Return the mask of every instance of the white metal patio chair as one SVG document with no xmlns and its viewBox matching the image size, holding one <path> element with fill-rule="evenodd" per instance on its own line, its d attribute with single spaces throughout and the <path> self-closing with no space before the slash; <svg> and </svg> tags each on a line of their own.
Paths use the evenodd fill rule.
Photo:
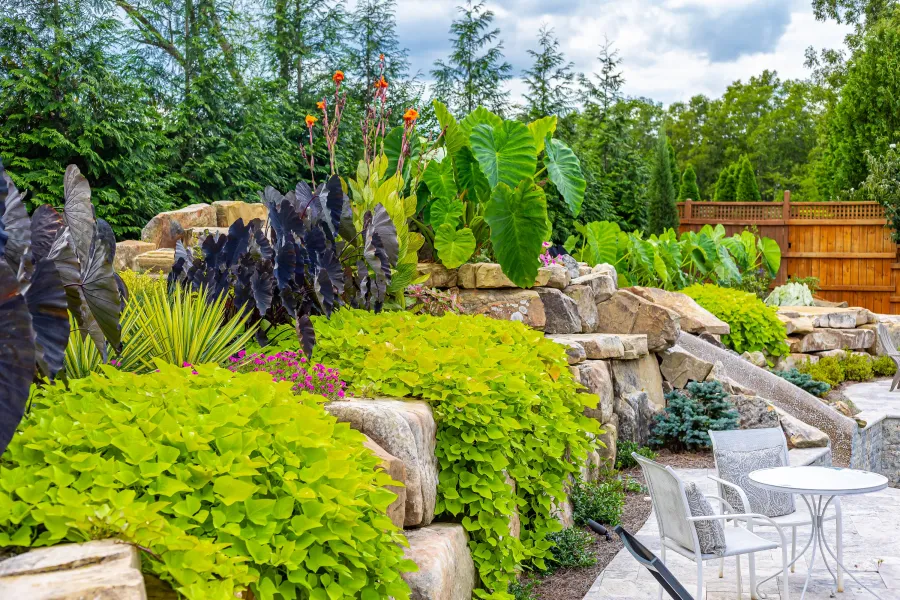
<svg viewBox="0 0 900 600">
<path fill-rule="evenodd" d="M 695 523 L 706 520 L 734 521 L 736 527 L 724 527 L 725 546 L 721 558 L 736 557 L 738 598 L 742 598 L 742 582 L 740 556 L 773 549 L 780 547 L 782 551 L 783 577 L 781 594 L 783 600 L 789 600 L 787 544 L 785 536 L 780 526 L 764 515 L 733 512 L 724 498 L 713 496 L 705 496 L 719 501 L 722 507 L 722 514 L 709 516 L 692 516 L 685 489 L 684 483 L 673 469 L 633 453 L 632 455 L 641 466 L 649 489 L 653 507 L 657 519 L 661 543 L 661 560 L 665 563 L 667 550 L 671 550 L 695 562 L 697 566 L 697 600 L 703 599 L 703 561 L 720 558 L 718 554 L 702 553 Z M 781 537 L 781 543 L 771 541 L 758 536 L 748 529 L 737 526 L 738 522 L 750 523 L 757 520 L 771 522 Z M 755 575 L 751 569 L 750 574 L 750 590 L 755 590 Z M 663 589 L 660 585 L 659 598 L 663 599 Z"/>
<path fill-rule="evenodd" d="M 891 383 L 890 391 L 894 391 L 900 381 L 900 351 L 897 350 L 889 331 L 883 323 L 878 323 L 876 329 L 879 343 L 882 349 L 894 362 L 897 367 L 897 370 Z"/>
<path fill-rule="evenodd" d="M 788 449 L 783 429 L 779 428 L 721 431 L 709 431 L 712 443 L 717 472 L 719 474 L 719 463 L 722 453 L 730 451 L 744 452 L 778 447 L 782 448 L 784 465 L 790 465 Z M 773 523 L 785 529 L 791 529 L 791 555 L 790 572 L 794 572 L 797 559 L 797 528 L 812 527 L 812 517 L 804 505 L 795 503 L 796 510 L 792 513 L 763 520 L 752 520 L 748 526 L 752 531 L 754 527 L 770 527 Z M 739 512 L 749 512 L 752 506 L 744 489 L 717 476 L 710 476 L 718 485 L 719 496 L 726 497 L 726 488 L 730 488 L 740 497 L 741 507 L 734 503 L 733 509 Z M 843 562 L 842 513 L 840 498 L 834 497 L 832 504 L 835 510 L 824 519 L 827 521 L 836 520 L 837 536 L 836 548 L 839 562 Z M 843 592 L 843 571 L 837 566 L 838 591 Z M 751 577 L 755 577 L 755 558 L 752 553 L 749 558 Z M 751 587 L 751 600 L 756 600 L 757 596 L 756 589 Z M 720 564 L 719 577 L 723 576 L 724 559 Z M 800 556 L 806 551 L 805 546 L 801 551 Z"/>
</svg>

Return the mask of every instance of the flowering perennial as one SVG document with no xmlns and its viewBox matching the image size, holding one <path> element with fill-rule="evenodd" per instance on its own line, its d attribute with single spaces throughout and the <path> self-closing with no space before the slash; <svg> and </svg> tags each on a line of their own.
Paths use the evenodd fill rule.
<svg viewBox="0 0 900 600">
<path fill-rule="evenodd" d="M 293 393 L 307 392 L 323 396 L 329 400 L 344 399 L 346 383 L 341 380 L 337 369 L 328 368 L 318 362 L 312 368 L 305 357 L 293 351 L 280 351 L 275 354 L 269 355 L 262 353 L 247 354 L 243 349 L 235 356 L 230 358 L 229 370 L 240 373 L 255 372 L 266 372 L 271 374 L 274 382 L 288 381 L 292 383 Z"/>
</svg>

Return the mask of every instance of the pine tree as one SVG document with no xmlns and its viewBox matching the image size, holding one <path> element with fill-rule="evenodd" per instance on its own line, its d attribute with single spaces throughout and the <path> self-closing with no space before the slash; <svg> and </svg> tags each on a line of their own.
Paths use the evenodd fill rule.
<svg viewBox="0 0 900 600">
<path fill-rule="evenodd" d="M 453 49 L 447 61 L 439 60 L 434 63 L 435 68 L 431 72 L 435 79 L 434 96 L 445 100 L 457 114 L 469 113 L 480 105 L 501 114 L 508 106 L 509 92 L 504 89 L 504 82 L 511 78 L 512 66 L 504 60 L 503 43 L 499 39 L 500 29 L 492 27 L 494 13 L 486 9 L 484 3 L 473 4 L 472 0 L 467 0 L 466 6 L 456 7 L 462 16 L 452 22 L 450 29 Z"/>
<path fill-rule="evenodd" d="M 736 200 L 740 202 L 756 202 L 761 201 L 761 195 L 757 185 L 756 176 L 748 157 L 746 155 L 741 158 L 736 189 Z"/>
<path fill-rule="evenodd" d="M 384 63 L 384 76 L 391 86 L 391 92 L 395 94 L 395 86 L 407 77 L 409 65 L 407 49 L 401 47 L 396 34 L 396 0 L 359 0 L 352 16 L 352 30 L 355 34 L 349 53 L 349 62 L 358 78 L 358 85 L 367 92 L 369 98 L 374 92 L 374 83 L 381 72 L 381 64 Z"/>
<path fill-rule="evenodd" d="M 736 193 L 736 186 L 737 180 L 735 174 L 736 162 L 722 169 L 717 180 L 715 190 L 715 200 L 719 202 L 730 201 L 735 201 Z"/>
<path fill-rule="evenodd" d="M 700 191 L 697 182 L 696 174 L 692 165 L 689 163 L 686 168 L 681 179 L 681 183 L 678 198 L 680 202 L 689 199 L 696 201 L 700 201 Z"/>
<path fill-rule="evenodd" d="M 559 49 L 559 42 L 551 29 L 544 24 L 539 31 L 538 42 L 538 50 L 528 50 L 529 55 L 533 58 L 533 67 L 525 71 L 525 82 L 529 91 L 525 94 L 526 102 L 526 116 L 530 119 L 551 115 L 565 116 L 572 109 L 575 93 L 572 86 L 575 76 L 572 62 L 566 62 L 564 55 Z"/>
<path fill-rule="evenodd" d="M 678 219 L 675 201 L 675 190 L 672 178 L 671 162 L 668 147 L 668 141 L 663 127 L 660 127 L 656 151 L 654 156 L 649 187 L 648 226 L 648 233 L 659 234 L 670 228 L 678 229 Z"/>
<path fill-rule="evenodd" d="M 673 184 L 676 188 L 676 193 L 681 178 L 680 177 L 675 154 L 675 150 L 670 140 L 667 135 L 666 143 L 669 160 L 670 168 L 672 175 L 672 180 Z"/>
</svg>

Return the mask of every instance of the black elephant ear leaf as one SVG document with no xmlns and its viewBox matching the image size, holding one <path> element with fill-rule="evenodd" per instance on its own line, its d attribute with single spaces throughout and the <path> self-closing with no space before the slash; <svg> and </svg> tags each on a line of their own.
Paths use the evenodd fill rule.
<svg viewBox="0 0 900 600">
<path fill-rule="evenodd" d="M 384 251 L 388 262 L 391 267 L 396 266 L 399 252 L 399 244 L 396 231 L 396 228 L 387 211 L 381 204 L 377 204 L 372 212 L 372 220 L 366 232 L 366 249 L 367 253 L 370 245 L 370 240 L 373 235 L 377 235 L 380 240 L 380 244 Z"/>
<path fill-rule="evenodd" d="M 302 314 L 297 319 L 296 328 L 298 336 L 300 340 L 303 351 L 308 360 L 311 360 L 312 353 L 316 339 L 314 327 L 308 314 Z"/>
<path fill-rule="evenodd" d="M 271 244 L 265 235 L 263 222 L 258 219 L 254 219 L 249 223 L 250 233 L 249 252 L 255 256 L 257 256 L 264 261 L 270 261 L 274 255 L 274 251 Z"/>
<path fill-rule="evenodd" d="M 340 227 L 345 200 L 345 195 L 339 176 L 333 175 L 326 185 L 327 195 L 325 206 L 327 210 L 327 222 L 333 238 L 337 234 Z"/>
<path fill-rule="evenodd" d="M 94 210 L 91 201 L 91 192 L 90 187 L 86 179 L 75 165 L 69 165 L 65 171 L 64 180 L 64 222 L 71 232 L 76 254 L 80 262 L 86 262 L 90 253 L 92 243 L 94 238 L 95 224 Z"/>
<path fill-rule="evenodd" d="M 37 262 L 48 256 L 51 248 L 58 235 L 60 230 L 63 226 L 63 219 L 59 212 L 49 205 L 42 205 L 35 210 L 31 218 L 31 248 L 33 259 Z"/>
<path fill-rule="evenodd" d="M 3 179 L 7 188 L 7 192 L 0 216 L 0 253 L 6 260 L 13 272 L 17 273 L 22 266 L 22 262 L 29 250 L 31 243 L 31 223 L 23 202 L 23 197 L 4 170 L 0 175 Z M 25 271 L 30 271 L 30 264 L 25 267 Z"/>
<path fill-rule="evenodd" d="M 36 359 L 41 371 L 52 379 L 63 366 L 65 351 L 70 331 L 67 297 L 60 275 L 53 261 L 45 257 L 37 262 L 25 299 L 31 316 L 35 340 Z"/>
<path fill-rule="evenodd" d="M 273 274 L 269 271 L 255 270 L 250 278 L 250 284 L 253 296 L 257 309 L 262 316 L 267 313 L 272 304 L 274 294 L 275 282 Z"/>
<path fill-rule="evenodd" d="M 34 374 L 35 362 L 35 352 L 31 317 L 25 299 L 19 292 L 19 288 L 15 273 L 5 262 L 0 261 L 0 455 L 5 451 L 22 419 Z"/>
<path fill-rule="evenodd" d="M 332 284 L 339 295 L 343 295 L 345 287 L 344 278 L 344 273 L 339 259 L 332 247 L 325 250 L 320 267 L 327 272 Z"/>
<path fill-rule="evenodd" d="M 342 208 L 339 229 L 339 235 L 346 241 L 352 240 L 356 237 L 357 231 L 353 221 L 353 212 L 349 197 L 345 195 Z"/>
<path fill-rule="evenodd" d="M 320 269 L 314 281 L 314 289 L 318 302 L 322 306 L 324 314 L 329 317 L 333 311 L 335 300 L 334 288 L 333 287 L 327 271 L 323 269 Z"/>
<path fill-rule="evenodd" d="M 309 185 L 302 181 L 299 181 L 295 187 L 294 194 L 295 199 L 300 210 L 302 210 L 309 205 L 313 197 L 313 193 Z"/>
<path fill-rule="evenodd" d="M 115 235 L 109 223 L 100 217 L 96 221 L 96 225 L 95 240 L 97 237 L 102 238 L 108 250 L 106 260 L 111 263 L 114 263 L 116 248 L 116 244 Z M 94 239 L 91 244 L 95 243 Z"/>
<path fill-rule="evenodd" d="M 100 327 L 91 312 L 87 303 L 83 287 L 81 266 L 75 253 L 74 244 L 71 237 L 71 231 L 66 227 L 54 243 L 48 256 L 54 263 L 64 285 L 69 310 L 75 318 L 79 333 L 83 338 L 90 336 L 105 361 L 107 352 L 106 340 Z"/>
<path fill-rule="evenodd" d="M 245 225 L 243 219 L 239 217 L 229 228 L 226 241 L 223 250 L 223 259 L 225 267 L 230 268 L 237 264 L 243 254 L 247 252 L 249 245 L 251 231 L 249 227 Z"/>
<path fill-rule="evenodd" d="M 121 332 L 119 318 L 121 307 L 121 300 L 112 263 L 108 259 L 110 252 L 107 239 L 98 227 L 92 243 L 91 253 L 87 262 L 81 265 L 81 285 L 88 308 L 103 334 L 113 348 L 117 350 L 121 350 Z"/>
</svg>

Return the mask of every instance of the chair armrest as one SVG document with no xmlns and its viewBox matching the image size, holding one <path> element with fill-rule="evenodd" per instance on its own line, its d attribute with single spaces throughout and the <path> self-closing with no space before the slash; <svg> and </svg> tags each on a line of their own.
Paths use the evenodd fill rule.
<svg viewBox="0 0 900 600">
<path fill-rule="evenodd" d="M 708 475 L 708 478 L 723 486 L 730 488 L 737 492 L 741 500 L 743 509 L 747 509 L 750 508 L 749 500 L 744 490 L 739 486 L 718 477 L 712 475 Z"/>
<path fill-rule="evenodd" d="M 705 498 L 718 500 L 722 505 L 722 514 L 726 514 L 726 508 L 728 513 L 736 513 L 735 509 L 728 503 L 728 501 L 721 497 L 714 495 L 704 495 Z"/>
<path fill-rule="evenodd" d="M 708 516 L 687 517 L 688 522 L 692 522 L 708 520 L 730 520 L 732 519 L 745 521 L 752 525 L 753 519 L 759 519 L 767 521 L 776 529 L 783 545 L 787 542 L 782 527 L 771 518 L 765 515 L 757 513 L 750 513 L 732 514 L 728 514 Z"/>
</svg>

